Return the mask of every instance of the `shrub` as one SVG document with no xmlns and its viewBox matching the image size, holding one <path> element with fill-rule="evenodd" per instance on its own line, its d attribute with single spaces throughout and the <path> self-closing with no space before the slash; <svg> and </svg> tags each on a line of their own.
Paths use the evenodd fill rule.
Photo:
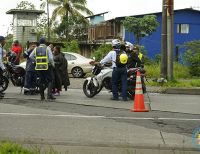
<svg viewBox="0 0 200 154">
<path fill-rule="evenodd" d="M 200 40 L 195 40 L 197 41 L 193 41 L 185 43 L 184 46 L 186 47 L 186 51 L 184 55 L 184 59 L 185 63 L 189 66 L 190 72 L 192 76 L 198 76 L 199 78 L 200 74 Z"/>
<path fill-rule="evenodd" d="M 103 44 L 95 51 L 94 52 L 92 55 L 92 57 L 95 57 L 96 61 L 100 61 L 104 56 L 106 56 L 107 53 L 112 50 L 112 48 L 111 44 Z"/>
<path fill-rule="evenodd" d="M 73 40 L 69 42 L 65 42 L 64 44 L 64 48 L 61 50 L 64 51 L 71 52 L 80 53 L 79 45 L 77 41 L 75 40 Z"/>
</svg>

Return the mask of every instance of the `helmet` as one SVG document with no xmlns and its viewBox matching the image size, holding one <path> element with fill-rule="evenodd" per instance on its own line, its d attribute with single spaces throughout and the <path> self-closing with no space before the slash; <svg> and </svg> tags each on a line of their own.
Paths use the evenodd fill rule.
<svg viewBox="0 0 200 154">
<path fill-rule="evenodd" d="M 113 41 L 112 39 L 112 46 L 114 47 L 115 46 L 119 46 L 120 45 L 120 41 L 118 39 L 114 39 Z"/>
<path fill-rule="evenodd" d="M 128 46 L 131 51 L 133 48 L 133 44 L 129 42 L 128 43 L 126 40 L 125 45 L 127 48 Z"/>
<path fill-rule="evenodd" d="M 0 37 L 0 42 L 5 40 L 5 37 L 1 36 Z"/>
<path fill-rule="evenodd" d="M 121 65 L 122 64 L 126 64 L 128 60 L 128 58 L 127 54 L 123 53 L 122 53 L 119 58 L 120 60 Z"/>
</svg>

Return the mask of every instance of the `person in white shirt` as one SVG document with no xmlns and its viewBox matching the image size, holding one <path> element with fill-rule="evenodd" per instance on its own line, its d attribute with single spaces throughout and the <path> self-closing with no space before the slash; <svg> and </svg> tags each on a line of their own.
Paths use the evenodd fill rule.
<svg viewBox="0 0 200 154">
<path fill-rule="evenodd" d="M 113 50 L 108 53 L 100 62 L 102 64 L 104 64 L 108 62 L 112 61 L 112 66 L 113 70 L 112 75 L 112 90 L 113 98 L 112 96 L 111 100 L 115 100 L 117 101 L 119 100 L 118 87 L 119 82 L 121 81 L 122 93 L 122 99 L 123 101 L 127 101 L 127 69 L 126 64 L 119 66 L 117 63 L 117 55 L 121 52 L 125 53 L 125 48 L 123 48 L 121 43 L 118 39 L 114 39 L 112 42 Z M 128 58 L 127 56 L 126 63 Z M 123 46 L 125 47 L 125 45 Z"/>
</svg>

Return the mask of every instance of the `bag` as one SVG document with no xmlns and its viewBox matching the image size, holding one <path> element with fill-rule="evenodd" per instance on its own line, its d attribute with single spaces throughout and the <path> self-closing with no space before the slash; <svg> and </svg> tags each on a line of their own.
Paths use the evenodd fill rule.
<svg viewBox="0 0 200 154">
<path fill-rule="evenodd" d="M 119 50 L 115 50 L 116 54 L 116 66 L 120 68 L 126 67 L 128 58 L 127 54 L 123 51 Z"/>
</svg>

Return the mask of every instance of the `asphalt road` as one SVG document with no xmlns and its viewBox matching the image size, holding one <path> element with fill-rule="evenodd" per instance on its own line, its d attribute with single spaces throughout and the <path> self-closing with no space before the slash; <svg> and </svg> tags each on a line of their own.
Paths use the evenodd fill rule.
<svg viewBox="0 0 200 154">
<path fill-rule="evenodd" d="M 7 99 L 0 100 L 0 139 L 4 140 L 8 139 L 20 142 L 34 144 L 51 145 L 59 151 L 71 153 L 126 153 L 168 153 L 200 153 L 191 145 L 191 137 L 193 129 L 200 125 L 200 115 L 197 113 L 200 107 L 199 103 L 199 97 L 194 95 L 168 95 L 151 93 L 148 98 L 145 94 L 145 98 L 151 105 L 152 111 L 146 113 L 142 112 L 140 113 L 130 112 L 130 108 L 134 105 L 132 101 L 126 102 L 121 102 L 109 101 L 110 94 L 105 91 L 94 98 L 86 98 L 80 89 L 70 89 L 58 96 L 56 102 L 39 102 L 39 96 L 25 96 L 19 93 L 15 87 L 11 87 L 6 94 Z"/>
</svg>

